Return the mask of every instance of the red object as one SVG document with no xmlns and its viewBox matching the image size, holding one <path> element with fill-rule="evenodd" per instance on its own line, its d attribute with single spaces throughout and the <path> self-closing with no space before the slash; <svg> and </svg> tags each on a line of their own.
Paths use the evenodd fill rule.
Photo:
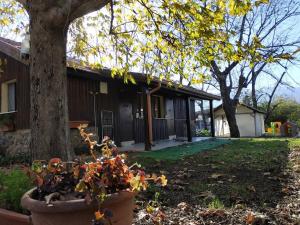
<svg viewBox="0 0 300 225">
<path fill-rule="evenodd" d="M 31 225 L 30 218 L 30 216 L 19 213 L 18 213 L 4 209 L 1 209 L 0 207 L 0 224 L 3 225 Z"/>
</svg>

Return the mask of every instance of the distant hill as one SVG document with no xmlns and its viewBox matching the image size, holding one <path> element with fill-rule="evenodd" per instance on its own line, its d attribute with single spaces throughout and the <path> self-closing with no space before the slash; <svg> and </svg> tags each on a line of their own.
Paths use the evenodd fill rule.
<svg viewBox="0 0 300 225">
<path fill-rule="evenodd" d="M 285 96 L 291 99 L 296 100 L 299 104 L 300 102 L 300 87 L 297 87 L 292 89 L 284 87 L 280 87 L 277 91 L 276 95 L 279 96 Z"/>
</svg>

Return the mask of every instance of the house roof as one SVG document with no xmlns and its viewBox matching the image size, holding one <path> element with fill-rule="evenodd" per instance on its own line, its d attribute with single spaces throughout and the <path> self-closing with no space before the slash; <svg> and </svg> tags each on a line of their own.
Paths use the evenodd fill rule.
<svg viewBox="0 0 300 225">
<path fill-rule="evenodd" d="M 161 88 L 171 90 L 175 92 L 180 93 L 186 94 L 196 98 L 211 100 L 221 100 L 220 96 L 212 94 L 206 92 L 192 87 L 179 85 L 174 82 L 170 86 L 170 83 L 165 80 L 161 81 L 157 78 L 153 77 L 151 81 L 151 85 L 161 85 Z M 21 44 L 20 42 L 16 42 L 12 40 L 0 37 L 0 51 L 16 60 L 21 62 L 27 65 L 29 64 L 28 60 L 22 59 L 20 52 Z M 79 64 L 77 60 L 72 58 L 68 58 L 67 63 L 67 67 L 77 74 L 81 71 L 91 73 L 98 76 L 100 75 L 108 78 L 112 78 L 110 69 L 95 69 L 87 66 L 83 66 Z M 147 83 L 147 78 L 144 74 L 136 72 L 130 72 L 130 73 L 138 83 Z"/>
<path fill-rule="evenodd" d="M 267 113 L 263 111 L 255 108 L 246 104 L 242 103 L 237 104 L 244 107 L 245 107 L 255 112 L 262 113 L 262 114 L 266 114 Z M 214 112 L 219 111 L 217 110 L 223 109 L 223 104 L 220 104 L 220 105 L 215 108 L 214 107 Z"/>
</svg>

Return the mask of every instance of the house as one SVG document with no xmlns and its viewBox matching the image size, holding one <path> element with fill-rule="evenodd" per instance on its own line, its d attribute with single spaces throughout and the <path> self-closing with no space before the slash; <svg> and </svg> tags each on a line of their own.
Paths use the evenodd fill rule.
<svg viewBox="0 0 300 225">
<path fill-rule="evenodd" d="M 264 121 L 264 117 L 265 113 L 264 112 L 242 103 L 240 103 L 237 107 L 236 112 L 236 116 L 237 124 L 239 128 L 241 138 L 242 137 L 259 137 L 263 135 L 265 131 Z M 215 135 L 218 136 L 224 137 L 228 137 L 230 136 L 230 132 L 228 122 L 225 115 L 222 105 L 220 105 L 214 109 L 215 129 Z"/>
<path fill-rule="evenodd" d="M 137 84 L 124 84 L 123 79 L 111 78 L 111 71 L 108 69 L 97 70 L 87 67 L 78 66 L 75 61 L 69 60 L 68 65 L 76 65 L 67 67 L 68 85 L 68 101 L 70 125 L 71 130 L 81 123 L 88 123 L 97 130 L 100 138 L 104 136 L 109 136 L 114 139 L 118 146 L 126 146 L 138 143 L 146 143 L 146 148 L 150 148 L 153 141 L 178 138 L 183 138 L 191 141 L 194 133 L 195 113 L 195 101 L 200 100 L 208 101 L 212 109 L 212 101 L 219 99 L 219 96 L 211 94 L 189 87 L 181 87 L 174 85 L 170 87 L 167 82 L 153 79 L 149 85 L 145 76 L 139 73 L 131 73 L 135 79 Z M 23 136 L 28 136 L 29 132 L 30 104 L 30 88 L 29 69 L 28 62 L 23 60 L 20 56 L 20 43 L 2 38 L 0 38 L 0 56 L 2 72 L 0 77 L 1 99 L 1 104 L 0 125 L 2 122 L 2 132 L 0 135 L 0 145 L 1 143 L 1 137 L 8 136 L 12 139 L 17 139 L 18 136 L 22 136 L 22 141 L 28 143 L 27 139 Z M 209 126 L 214 127 L 213 120 Z M 16 140 L 9 143 L 21 142 Z M 17 136 L 18 131 L 23 133 Z M 214 111 L 210 110 L 211 116 Z"/>
</svg>

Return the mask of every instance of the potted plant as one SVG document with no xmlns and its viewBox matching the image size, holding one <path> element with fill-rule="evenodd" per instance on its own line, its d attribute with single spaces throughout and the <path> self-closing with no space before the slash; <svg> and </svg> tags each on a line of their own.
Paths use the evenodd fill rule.
<svg viewBox="0 0 300 225">
<path fill-rule="evenodd" d="M 67 224 L 78 225 L 90 225 L 92 221 L 94 225 L 131 225 L 133 217 L 134 197 L 138 191 L 144 190 L 147 188 L 149 181 L 153 181 L 162 186 L 166 185 L 167 181 L 164 175 L 160 176 L 147 176 L 137 163 L 129 167 L 125 162 L 125 155 L 118 154 L 117 148 L 112 140 L 106 136 L 100 145 L 91 139 L 93 135 L 85 132 L 85 126 L 80 126 L 79 129 L 81 135 L 89 147 L 90 153 L 92 160 L 89 162 L 83 162 L 79 160 L 74 160 L 74 162 L 63 162 L 58 158 L 51 159 L 49 162 L 43 161 L 33 161 L 31 172 L 36 178 L 37 187 L 24 194 L 21 201 L 22 206 L 30 211 L 32 219 L 34 225 L 63 225 Z M 97 150 L 101 150 L 101 156 L 97 156 Z"/>
</svg>

